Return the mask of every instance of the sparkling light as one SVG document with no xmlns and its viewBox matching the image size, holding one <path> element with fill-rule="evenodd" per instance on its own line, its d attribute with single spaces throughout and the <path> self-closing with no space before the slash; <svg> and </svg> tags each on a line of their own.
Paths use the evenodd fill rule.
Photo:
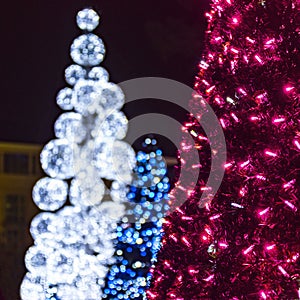
<svg viewBox="0 0 300 300">
<path fill-rule="evenodd" d="M 105 50 L 103 42 L 99 37 L 94 34 L 90 33 L 86 34 L 80 36 L 80 37 L 76 38 L 71 46 L 71 50 L 70 54 L 74 62 L 80 65 L 85 66 L 95 66 L 102 62 L 104 58 Z"/>
<path fill-rule="evenodd" d="M 136 164 L 134 149 L 122 140 L 126 136 L 128 122 L 124 114 L 119 111 L 124 103 L 124 95 L 117 85 L 107 82 L 109 77 L 107 71 L 98 65 L 103 59 L 105 51 L 102 40 L 94 34 L 88 33 L 81 36 L 74 41 L 71 47 L 71 56 L 76 63 L 68 67 L 65 71 L 66 82 L 73 87 L 65 87 L 57 94 L 57 104 L 64 110 L 73 110 L 77 112 L 64 112 L 55 123 L 54 130 L 56 138 L 47 143 L 40 154 L 41 166 L 50 177 L 41 178 L 34 186 L 32 196 L 35 203 L 41 210 L 56 211 L 55 213 L 44 212 L 37 215 L 31 222 L 30 232 L 34 240 L 34 245 L 29 248 L 25 256 L 25 264 L 28 271 L 23 279 L 20 290 L 21 300 L 56 300 L 83 299 L 96 300 L 101 299 L 109 264 L 115 263 L 113 241 L 116 237 L 117 224 L 126 212 L 124 203 L 127 199 L 127 184 L 131 182 L 132 172 Z M 92 9 L 85 9 L 77 14 L 78 27 L 86 31 L 93 31 L 99 23 L 99 16 Z M 102 178 L 114 180 L 111 190 L 105 187 Z M 135 268 L 142 268 L 143 264 L 136 262 Z M 141 287 L 146 282 L 138 279 Z"/>
<path fill-rule="evenodd" d="M 67 199 L 68 191 L 68 184 L 62 180 L 51 178 L 46 177 L 39 180 L 35 185 L 33 189 L 33 193 L 32 194 L 33 200 L 38 207 L 42 210 L 54 211 L 62 207 L 65 203 Z"/>
<path fill-rule="evenodd" d="M 122 189 L 122 193 L 127 193 L 128 199 L 137 205 L 132 209 L 127 210 L 126 216 L 119 225 L 117 229 L 117 242 L 115 255 L 116 263 L 111 266 L 104 292 L 103 298 L 112 300 L 125 299 L 141 299 L 145 297 L 145 290 L 149 284 L 151 276 L 149 272 L 152 264 L 156 258 L 156 254 L 160 246 L 161 234 L 161 226 L 163 214 L 168 208 L 167 202 L 168 200 L 169 183 L 166 174 L 166 164 L 163 159 L 162 155 L 162 151 L 155 146 L 156 140 L 150 138 L 146 138 L 144 144 L 143 151 L 139 151 L 136 156 L 137 162 L 134 179 L 131 186 L 126 191 L 125 187 L 115 186 L 114 189 L 119 197 L 118 191 Z M 158 174 L 160 177 L 158 182 L 154 181 Z M 128 219 L 134 219 L 135 222 L 128 223 Z M 164 265 L 168 266 L 168 262 L 164 261 Z"/>
<path fill-rule="evenodd" d="M 92 9 L 83 9 L 82 11 L 78 12 L 76 20 L 77 22 L 78 27 L 82 30 L 93 31 L 99 24 L 99 15 Z"/>
<path fill-rule="evenodd" d="M 191 150 L 198 150 L 200 164 L 198 181 L 186 185 L 179 181 L 172 193 L 171 203 L 187 201 L 168 218 L 168 223 L 164 224 L 164 240 L 157 264 L 153 270 L 153 280 L 148 293 L 154 300 L 177 299 L 300 299 L 300 264 L 296 254 L 300 252 L 299 200 L 300 186 L 300 141 L 299 34 L 300 1 L 296 0 L 210 0 L 210 10 L 205 13 L 208 25 L 205 34 L 203 52 L 194 84 L 195 92 L 189 104 L 196 115 L 189 118 L 185 124 L 179 156 L 184 158 L 184 163 L 191 173 L 195 170 L 194 155 Z M 199 140 L 196 136 L 202 135 L 203 129 L 195 120 L 198 114 L 204 120 L 203 99 L 210 104 L 224 131 L 227 149 L 227 163 L 211 170 L 211 156 L 221 154 L 218 143 L 213 147 L 204 140 Z M 217 168 L 225 168 L 225 177 L 218 192 L 205 207 L 198 207 L 207 178 L 216 177 Z M 216 135 L 216 128 L 210 128 L 212 137 Z M 192 132 L 193 143 L 186 136 Z M 200 270 L 200 272 L 191 274 L 190 270 Z M 170 266 L 165 266 L 163 261 L 168 261 Z M 189 195 L 190 186 L 195 187 Z M 211 229 L 209 234 L 205 231 L 207 227 Z M 205 280 L 214 276 L 212 281 Z M 191 245 L 184 244 L 184 239 Z M 176 280 L 180 275 L 181 281 Z"/>
<path fill-rule="evenodd" d="M 86 78 L 85 77 L 87 72 L 86 71 L 84 68 L 78 65 L 72 65 L 65 69 L 65 79 L 67 83 L 73 86 L 74 85 L 78 82 L 78 80 Z"/>
</svg>

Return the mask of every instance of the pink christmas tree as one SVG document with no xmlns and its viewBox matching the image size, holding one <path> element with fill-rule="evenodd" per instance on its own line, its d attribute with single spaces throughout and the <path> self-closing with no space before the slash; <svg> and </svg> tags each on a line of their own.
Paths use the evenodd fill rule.
<svg viewBox="0 0 300 300">
<path fill-rule="evenodd" d="M 175 199 L 187 199 L 186 203 L 167 218 L 164 227 L 165 235 L 157 264 L 153 271 L 152 285 L 148 291 L 148 299 L 164 300 L 229 299 L 233 300 L 270 299 L 291 300 L 300 299 L 299 285 L 300 277 L 300 104 L 299 94 L 300 70 L 300 0 L 212 0 L 211 11 L 207 13 L 208 27 L 206 35 L 206 46 L 196 79 L 195 89 L 213 108 L 224 131 L 227 147 L 227 161 L 224 166 L 225 174 L 221 187 L 211 201 L 204 208 L 199 201 L 210 167 L 209 141 L 202 137 L 201 127 L 194 119 L 186 125 L 186 130 L 196 136 L 201 165 L 199 180 L 192 194 L 177 189 L 174 195 Z M 193 111 L 202 111 L 200 97 L 195 97 L 192 102 Z M 183 147 L 182 152 L 189 152 L 192 147 Z"/>
</svg>

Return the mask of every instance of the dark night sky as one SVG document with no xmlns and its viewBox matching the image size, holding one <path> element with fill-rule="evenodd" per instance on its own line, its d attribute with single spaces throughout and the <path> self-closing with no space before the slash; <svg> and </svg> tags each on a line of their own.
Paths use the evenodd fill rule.
<svg viewBox="0 0 300 300">
<path fill-rule="evenodd" d="M 107 53 L 102 65 L 109 71 L 111 80 L 116 83 L 133 78 L 148 76 L 160 76 L 177 80 L 192 87 L 197 65 L 201 55 L 205 26 L 204 11 L 208 9 L 208 0 L 164 0 L 142 1 L 133 0 L 129 1 L 119 0 L 90 1 L 68 0 L 32 0 L 20 1 L 6 1 L 1 14 L 1 76 L 0 141 L 7 141 L 40 143 L 44 144 L 53 137 L 53 123 L 61 112 L 56 105 L 55 98 L 58 91 L 66 85 L 63 76 L 64 69 L 72 62 L 69 56 L 69 48 L 74 38 L 81 34 L 74 21 L 77 11 L 87 6 L 95 8 L 101 15 L 101 22 L 96 32 L 105 42 Z M 126 112 L 130 116 L 133 112 L 128 108 Z"/>
</svg>

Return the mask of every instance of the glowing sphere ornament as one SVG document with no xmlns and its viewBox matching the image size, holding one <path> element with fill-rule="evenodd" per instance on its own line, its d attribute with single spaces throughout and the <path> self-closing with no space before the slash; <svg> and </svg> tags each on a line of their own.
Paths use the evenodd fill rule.
<svg viewBox="0 0 300 300">
<path fill-rule="evenodd" d="M 79 81 L 77 80 L 83 79 L 85 78 L 87 71 L 82 67 L 78 65 L 70 65 L 65 71 L 65 79 L 67 83 L 73 86 L 74 85 Z"/>
<path fill-rule="evenodd" d="M 109 75 L 107 71 L 104 68 L 100 67 L 93 67 L 88 74 L 88 78 L 97 81 L 102 81 L 100 80 L 108 81 L 109 79 Z"/>
<path fill-rule="evenodd" d="M 74 171 L 73 166 L 74 162 L 73 147 L 68 140 L 64 139 L 56 139 L 58 140 L 53 140 L 48 143 L 43 149 L 40 156 L 41 164 L 44 171 L 50 176 L 54 178 L 64 179 L 68 179 L 74 176 Z"/>
<path fill-rule="evenodd" d="M 73 91 L 71 88 L 65 87 L 67 88 L 64 88 L 58 93 L 57 98 L 56 100 L 59 107 L 64 110 L 72 110 L 73 108 L 72 99 L 73 95 Z"/>
<path fill-rule="evenodd" d="M 93 31 L 99 24 L 99 20 L 100 18 L 98 14 L 92 9 L 85 9 L 79 12 L 78 12 L 76 21 L 78 26 L 81 30 Z"/>
<path fill-rule="evenodd" d="M 94 34 L 90 33 L 91 34 L 86 34 L 82 35 L 74 40 L 73 44 L 71 46 L 71 50 L 70 54 L 74 62 L 83 66 L 95 66 L 102 62 L 104 58 L 105 50 L 103 42 L 99 37 Z"/>
<path fill-rule="evenodd" d="M 62 207 L 65 203 L 67 199 L 68 191 L 68 185 L 65 181 L 57 179 L 51 178 L 42 178 L 34 185 L 32 196 L 35 203 L 41 210 L 54 211 Z"/>
</svg>

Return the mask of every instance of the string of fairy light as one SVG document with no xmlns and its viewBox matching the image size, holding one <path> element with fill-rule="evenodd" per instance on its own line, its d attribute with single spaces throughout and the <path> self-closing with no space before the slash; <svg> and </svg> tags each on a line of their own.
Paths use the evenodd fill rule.
<svg viewBox="0 0 300 300">
<path fill-rule="evenodd" d="M 145 291 L 149 284 L 150 275 L 149 270 L 155 260 L 157 251 L 160 247 L 160 243 L 162 232 L 162 221 L 164 214 L 168 209 L 168 193 L 170 188 L 169 179 L 166 175 L 167 171 L 167 166 L 162 154 L 162 150 L 158 148 L 156 139 L 152 138 L 146 138 L 143 144 L 143 150 L 137 153 L 137 164 L 135 171 L 137 175 L 131 185 L 127 194 L 128 199 L 131 203 L 135 203 L 134 207 L 128 209 L 126 214 L 117 228 L 117 240 L 115 256 L 117 262 L 111 266 L 107 279 L 107 284 L 104 290 L 104 299 L 118 300 L 119 299 L 144 299 L 145 295 Z M 134 222 L 128 223 L 132 217 Z"/>
<path fill-rule="evenodd" d="M 197 190 L 192 192 L 182 189 L 174 190 L 172 197 L 190 198 L 189 205 L 179 208 L 173 216 L 167 220 L 164 229 L 166 233 L 158 264 L 152 271 L 154 279 L 148 293 L 148 299 L 184 299 L 196 297 L 210 297 L 216 299 L 300 299 L 299 278 L 300 269 L 299 264 L 300 249 L 299 244 L 299 162 L 300 148 L 299 119 L 299 68 L 297 64 L 299 55 L 299 27 L 297 23 L 299 12 L 299 2 L 293 0 L 275 1 L 212 0 L 210 11 L 206 13 L 208 28 L 206 32 L 206 51 L 199 65 L 199 72 L 196 77 L 195 90 L 213 107 L 226 136 L 228 155 L 227 161 L 224 167 L 226 174 L 219 192 L 212 201 L 204 209 L 192 211 L 193 201 L 197 202 L 198 197 L 205 185 L 203 180 L 199 180 Z M 197 142 L 202 170 L 208 168 L 207 142 L 197 122 L 192 120 L 185 124 L 183 129 L 191 134 Z M 192 101 L 193 111 L 199 110 L 201 119 L 201 99 L 197 94 Z M 183 140 L 181 152 L 189 153 L 191 147 Z M 179 257 L 185 253 L 185 258 Z"/>
</svg>

